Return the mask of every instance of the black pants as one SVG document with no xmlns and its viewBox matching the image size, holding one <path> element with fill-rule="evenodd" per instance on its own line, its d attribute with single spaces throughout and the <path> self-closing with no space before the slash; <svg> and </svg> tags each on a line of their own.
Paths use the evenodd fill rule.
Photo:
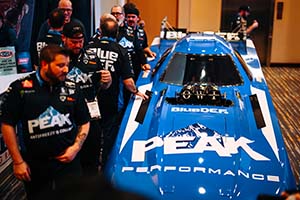
<svg viewBox="0 0 300 200">
<path fill-rule="evenodd" d="M 112 148 L 115 143 L 116 138 L 118 133 L 120 124 L 121 116 L 120 114 L 114 114 L 104 121 L 102 121 L 103 140 L 102 145 L 103 143 L 102 152 L 102 160 L 101 164 L 103 168 L 104 167 L 111 152 Z"/>
<path fill-rule="evenodd" d="M 96 175 L 98 172 L 98 168 L 100 164 L 99 160 L 100 156 L 101 142 L 101 130 L 100 121 L 98 120 L 94 120 L 90 121 L 90 127 L 88 135 L 80 151 L 80 161 L 83 173 L 83 175 L 87 176 L 90 175 Z"/>
<path fill-rule="evenodd" d="M 58 199 L 58 191 L 62 190 L 65 186 L 65 184 L 81 176 L 81 168 L 78 156 L 70 163 L 62 163 L 55 159 L 41 160 L 28 160 L 27 163 L 29 164 L 31 172 L 31 181 L 27 182 L 24 181 L 25 190 L 27 195 L 28 200 L 53 199 Z"/>
</svg>

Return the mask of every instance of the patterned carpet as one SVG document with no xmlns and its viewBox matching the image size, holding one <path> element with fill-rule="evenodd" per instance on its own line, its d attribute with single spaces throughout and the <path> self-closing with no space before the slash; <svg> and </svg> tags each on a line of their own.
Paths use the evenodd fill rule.
<svg viewBox="0 0 300 200">
<path fill-rule="evenodd" d="M 298 67 L 263 67 L 263 71 L 272 97 L 273 103 L 275 107 L 286 146 L 290 160 L 291 165 L 295 176 L 299 185 L 300 171 L 300 66 Z"/>
</svg>

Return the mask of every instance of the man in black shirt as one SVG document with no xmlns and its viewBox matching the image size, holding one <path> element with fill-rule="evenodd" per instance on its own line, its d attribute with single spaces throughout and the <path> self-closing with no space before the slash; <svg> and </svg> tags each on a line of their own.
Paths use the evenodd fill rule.
<svg viewBox="0 0 300 200">
<path fill-rule="evenodd" d="M 101 133 L 100 120 L 103 114 L 100 112 L 96 95 L 99 90 L 104 90 L 110 87 L 112 79 L 109 70 L 103 68 L 100 64 L 99 58 L 95 57 L 93 58 L 87 59 L 84 53 L 83 42 L 84 44 L 84 35 L 85 33 L 83 27 L 80 23 L 75 22 L 71 22 L 64 25 L 62 37 L 65 47 L 69 48 L 72 52 L 71 60 L 69 68 L 70 68 L 70 72 L 68 73 L 67 78 L 75 82 L 79 85 L 84 95 L 87 105 L 89 109 L 91 120 L 90 125 L 90 129 L 89 134 L 81 150 L 80 155 L 81 163 L 84 175 L 93 175 L 97 174 L 99 165 L 100 149 L 100 142 Z"/>
<path fill-rule="evenodd" d="M 68 72 L 69 58 L 69 52 L 64 48 L 54 45 L 49 45 L 41 50 L 40 61 L 41 65 L 37 71 L 21 79 L 14 81 L 9 87 L 4 96 L 3 104 L 1 108 L 0 117 L 2 134 L 13 161 L 14 173 L 17 179 L 24 181 L 26 191 L 28 199 L 43 199 L 43 197 L 53 196 L 53 200 L 60 197 L 55 197 L 55 192 L 64 186 L 66 182 L 71 177 L 79 176 L 81 173 L 79 160 L 77 156 L 88 134 L 90 117 L 89 117 L 87 108 L 80 90 L 75 83 L 65 79 Z M 22 140 L 24 145 L 20 152 L 15 128 L 20 120 L 22 131 L 18 140 Z"/>
<path fill-rule="evenodd" d="M 125 49 L 117 43 L 116 38 L 118 31 L 118 24 L 116 20 L 112 18 L 105 18 L 100 27 L 102 33 L 100 40 L 95 40 L 85 47 L 85 52 L 83 58 L 87 61 L 91 59 L 99 58 L 99 61 L 102 68 L 111 72 L 112 78 L 112 83 L 109 89 L 99 91 L 98 96 L 99 107 L 102 115 L 101 123 L 104 140 L 104 144 L 102 158 L 102 165 L 104 165 L 110 152 L 111 148 L 114 143 L 118 130 L 120 113 L 124 108 L 122 96 L 124 86 L 131 94 L 144 99 L 148 98 L 144 93 L 139 92 L 133 79 L 134 75 L 129 63 L 127 50 Z"/>
<path fill-rule="evenodd" d="M 254 20 L 251 22 L 249 22 L 248 16 L 249 16 L 251 11 L 250 6 L 245 5 L 241 5 L 237 13 L 234 18 L 231 22 L 231 31 L 235 33 L 239 33 L 241 38 L 244 37 L 245 37 L 249 36 L 251 32 L 259 26 L 258 22 L 255 20 Z M 245 39 L 247 38 L 243 38 Z"/>
<path fill-rule="evenodd" d="M 41 49 L 49 44 L 53 44 L 62 45 L 61 33 L 63 29 L 64 21 L 64 14 L 62 10 L 57 8 L 50 12 L 48 19 L 48 22 L 50 26 L 50 28 L 45 36 L 37 40 L 36 45 L 36 49 L 34 61 L 34 63 L 37 67 L 39 65 L 38 60 L 39 60 L 39 56 Z"/>
</svg>

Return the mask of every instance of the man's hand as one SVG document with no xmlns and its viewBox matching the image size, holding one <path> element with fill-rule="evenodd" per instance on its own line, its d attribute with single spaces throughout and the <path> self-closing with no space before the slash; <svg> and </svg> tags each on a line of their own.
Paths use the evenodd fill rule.
<svg viewBox="0 0 300 200">
<path fill-rule="evenodd" d="M 256 21 L 258 20 L 254 20 L 252 24 L 253 28 L 257 28 L 259 25 L 260 24 Z"/>
<path fill-rule="evenodd" d="M 100 70 L 101 78 L 100 77 L 100 82 L 102 86 L 103 89 L 105 89 L 109 88 L 112 82 L 112 79 L 111 74 L 109 70 Z"/>
<path fill-rule="evenodd" d="M 23 181 L 31 181 L 31 172 L 29 167 L 25 161 L 23 161 L 19 163 L 14 163 L 13 165 L 13 169 L 15 177 L 20 180 Z"/>
<path fill-rule="evenodd" d="M 80 149 L 77 144 L 77 147 L 75 143 L 74 145 L 70 146 L 60 155 L 55 157 L 55 159 L 56 159 L 63 163 L 68 163 L 72 161 L 78 153 Z"/>
<path fill-rule="evenodd" d="M 144 71 L 152 69 L 150 68 L 152 67 L 148 64 L 144 64 L 142 67 L 143 72 Z"/>
<path fill-rule="evenodd" d="M 144 101 L 145 100 L 149 98 L 149 96 L 143 93 L 138 91 L 138 92 L 133 95 L 141 97 Z"/>
</svg>

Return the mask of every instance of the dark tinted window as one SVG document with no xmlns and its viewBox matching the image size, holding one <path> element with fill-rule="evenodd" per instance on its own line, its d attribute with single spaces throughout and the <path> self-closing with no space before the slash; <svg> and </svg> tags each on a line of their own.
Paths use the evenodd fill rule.
<svg viewBox="0 0 300 200">
<path fill-rule="evenodd" d="M 237 85 L 242 84 L 242 80 L 236 66 L 233 61 L 229 55 L 205 55 L 193 54 L 185 55 L 187 54 L 176 53 L 172 58 L 169 63 L 163 78 L 164 82 L 172 84 L 183 85 L 190 82 L 206 83 L 213 84 L 220 86 Z"/>
</svg>

